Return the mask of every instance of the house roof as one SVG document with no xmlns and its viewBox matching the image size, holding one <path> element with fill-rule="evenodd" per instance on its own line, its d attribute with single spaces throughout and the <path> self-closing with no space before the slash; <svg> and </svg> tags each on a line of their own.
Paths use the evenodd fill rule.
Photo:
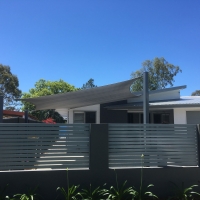
<svg viewBox="0 0 200 200">
<path fill-rule="evenodd" d="M 122 100 L 127 100 L 125 99 L 141 96 L 141 94 L 133 93 L 130 92 L 130 87 L 134 82 L 137 78 L 126 81 L 99 87 L 83 90 L 82 90 L 60 94 L 45 96 L 41 97 L 24 99 L 20 99 L 31 103 L 35 105 L 37 110 L 51 109 L 68 108 L 68 109 L 86 106 L 105 103 Z"/>
<path fill-rule="evenodd" d="M 11 118 L 16 117 L 22 117 L 22 119 L 25 115 L 25 113 L 23 112 L 17 111 L 7 110 L 3 110 L 3 118 L 9 118 L 13 117 Z M 29 114 L 29 116 L 28 114 L 29 119 L 38 120 L 37 118 Z"/>
<path fill-rule="evenodd" d="M 149 103 L 150 108 L 169 108 L 186 107 L 200 107 L 200 96 L 181 96 L 180 99 L 164 101 L 160 101 L 150 102 Z M 134 102 L 136 103 L 131 103 L 120 105 L 108 106 L 105 108 L 112 109 L 118 109 L 122 110 L 133 109 L 141 109 L 143 105 L 142 102 Z"/>
</svg>

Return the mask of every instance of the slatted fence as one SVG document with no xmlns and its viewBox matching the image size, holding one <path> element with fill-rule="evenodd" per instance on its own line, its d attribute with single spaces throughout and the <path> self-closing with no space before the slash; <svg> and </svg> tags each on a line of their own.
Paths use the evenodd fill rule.
<svg viewBox="0 0 200 200">
<path fill-rule="evenodd" d="M 198 157 L 197 132 L 196 125 L 183 125 L 169 124 L 165 125 L 149 124 L 146 125 L 142 124 L 109 124 L 108 128 L 109 136 L 109 167 L 112 168 L 140 167 L 142 166 L 147 167 L 172 166 L 176 167 L 185 166 L 198 166 Z M 140 158 L 143 153 L 144 157 Z"/>
<path fill-rule="evenodd" d="M 80 168 L 89 169 L 89 156 L 90 124 L 73 124 L 69 125 L 61 124 L 34 124 L 30 123 L 26 124 L 8 124 L 2 123 L 0 126 L 0 170 L 26 170 L 49 169 L 53 169 Z"/>
</svg>

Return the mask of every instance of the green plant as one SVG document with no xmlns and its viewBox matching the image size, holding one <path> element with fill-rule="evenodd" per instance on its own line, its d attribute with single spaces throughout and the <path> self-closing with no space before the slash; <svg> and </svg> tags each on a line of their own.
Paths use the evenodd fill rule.
<svg viewBox="0 0 200 200">
<path fill-rule="evenodd" d="M 149 190 L 150 187 L 155 186 L 152 184 L 150 184 L 146 187 L 143 186 L 143 172 L 144 160 L 144 156 L 142 153 L 141 158 L 141 172 L 140 183 L 140 187 L 138 191 L 133 187 L 134 192 L 133 193 L 133 199 L 136 200 L 144 200 L 150 198 L 158 198 L 157 196 L 150 191 Z"/>
<path fill-rule="evenodd" d="M 8 183 L 6 186 L 0 189 L 0 200 L 4 200 L 9 199 L 9 196 L 6 196 L 5 193 L 6 189 L 7 191 Z"/>
<path fill-rule="evenodd" d="M 174 190 L 173 188 L 175 194 L 174 196 L 169 198 L 170 199 L 182 200 L 186 200 L 193 199 L 193 195 L 195 194 L 200 196 L 200 194 L 194 191 L 193 192 L 193 188 L 199 186 L 197 185 L 193 185 L 189 187 L 185 188 L 184 184 L 182 181 L 181 187 L 180 187 L 174 183 L 172 182 L 170 182 L 174 185 L 173 186 Z"/>
<path fill-rule="evenodd" d="M 39 198 L 39 194 L 36 193 L 36 191 L 38 188 L 38 186 L 37 186 L 33 189 L 28 189 L 27 193 L 19 194 L 15 194 L 11 200 L 38 200 Z"/>
<path fill-rule="evenodd" d="M 76 200 L 78 195 L 80 195 L 77 191 L 77 190 L 79 186 L 79 185 L 77 186 L 73 185 L 70 187 L 69 183 L 68 170 L 67 168 L 67 192 L 64 187 L 59 187 L 58 186 L 57 191 L 60 190 L 65 199 L 66 200 Z"/>
<path fill-rule="evenodd" d="M 131 198 L 131 196 L 132 196 L 134 192 L 132 187 L 125 188 L 125 186 L 127 182 L 127 181 L 124 182 L 121 188 L 119 188 L 118 180 L 116 171 L 114 169 L 116 180 L 116 188 L 113 186 L 110 187 L 110 189 L 104 192 L 104 195 L 108 195 L 108 198 L 106 199 L 117 200 L 125 200 Z"/>
<path fill-rule="evenodd" d="M 91 183 L 89 189 L 82 189 L 82 192 L 80 192 L 80 197 L 81 195 L 82 199 L 87 200 L 98 200 L 102 199 L 102 198 L 107 190 L 105 189 L 101 189 L 100 186 L 94 189 L 93 191 L 92 186 Z M 104 185 L 105 187 L 105 184 Z"/>
</svg>

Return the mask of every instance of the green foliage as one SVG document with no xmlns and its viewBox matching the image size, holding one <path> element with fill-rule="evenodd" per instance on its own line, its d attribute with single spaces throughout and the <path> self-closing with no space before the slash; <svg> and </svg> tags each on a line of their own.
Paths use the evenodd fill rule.
<svg viewBox="0 0 200 200">
<path fill-rule="evenodd" d="M 168 86 L 168 85 L 173 86 L 174 78 L 179 72 L 183 72 L 182 71 L 179 66 L 173 66 L 175 65 L 169 63 L 162 57 L 160 58 L 156 57 L 155 59 L 151 60 L 147 60 L 142 63 L 142 67 L 143 66 L 140 70 L 134 71 L 136 72 L 131 73 L 131 78 L 135 78 L 140 77 L 142 76 L 144 71 L 147 71 L 149 74 L 149 90 L 153 90 L 162 89 Z M 143 79 L 141 78 L 139 79 L 137 79 L 132 86 L 132 91 L 142 91 L 143 87 Z"/>
<path fill-rule="evenodd" d="M 133 199 L 136 200 L 143 200 L 153 198 L 159 198 L 150 191 L 149 190 L 150 187 L 155 186 L 152 184 L 150 184 L 146 187 L 139 187 L 141 188 L 137 191 L 135 188 L 133 189 L 134 191 Z"/>
<path fill-rule="evenodd" d="M 190 95 L 194 96 L 200 96 L 200 90 L 197 90 Z"/>
<path fill-rule="evenodd" d="M 58 187 L 57 190 L 60 190 L 65 200 L 77 200 L 77 196 L 80 194 L 77 192 L 77 190 L 79 186 L 72 185 L 70 188 L 68 185 L 67 190 L 67 192 L 64 187 Z"/>
<path fill-rule="evenodd" d="M 172 182 L 171 182 L 173 185 L 173 190 L 175 195 L 172 197 L 168 199 L 181 200 L 186 200 L 193 199 L 193 196 L 194 194 L 200 196 L 200 194 L 194 191 L 193 192 L 193 188 L 199 186 L 197 185 L 193 185 L 189 187 L 185 188 L 184 184 L 182 181 L 181 187 L 180 187 L 174 183 Z"/>
<path fill-rule="evenodd" d="M 71 85 L 64 81 L 60 79 L 59 81 L 47 81 L 43 79 L 41 79 L 35 83 L 35 88 L 30 89 L 28 93 L 23 93 L 22 98 L 32 98 L 42 96 L 57 94 L 69 92 L 78 90 L 72 85 Z M 36 111 L 34 105 L 28 102 L 23 102 L 23 105 L 22 110 L 28 110 L 30 114 L 31 114 L 36 117 L 41 121 L 43 120 L 51 117 L 52 118 L 57 122 L 61 123 L 65 121 L 63 119 L 58 113 L 53 110 L 50 110 Z"/>
<path fill-rule="evenodd" d="M 17 108 L 15 107 L 20 105 L 19 104 L 17 101 L 14 100 L 21 97 L 21 90 L 19 90 L 19 82 L 17 76 L 11 73 L 11 70 L 9 66 L 7 66 L 0 64 L 0 95 L 3 95 L 4 101 L 4 109 L 16 110 Z"/>
<path fill-rule="evenodd" d="M 70 186 L 69 181 L 68 172 L 68 168 L 67 171 L 67 189 L 66 191 L 64 187 L 58 187 L 57 190 L 58 192 L 58 190 L 62 192 L 61 193 L 63 196 L 65 200 L 77 200 L 77 196 L 80 195 L 77 191 L 77 190 L 79 187 L 79 185 L 77 186 L 74 185 Z"/>
<path fill-rule="evenodd" d="M 82 192 L 80 192 L 80 197 L 81 195 L 82 199 L 87 200 L 98 200 L 102 199 L 102 198 L 107 190 L 103 189 L 100 188 L 100 186 L 96 188 L 93 190 L 91 184 L 90 185 L 89 189 L 82 189 Z"/>
<path fill-rule="evenodd" d="M 109 190 L 106 190 L 108 191 L 104 193 L 104 195 L 108 195 L 108 198 L 106 199 L 115 200 L 123 200 L 130 199 L 133 194 L 134 196 L 134 191 L 132 187 L 125 188 L 125 186 L 127 182 L 126 180 L 121 187 L 121 188 L 119 187 L 117 175 L 116 171 L 114 170 L 115 171 L 116 183 L 116 188 L 113 186 L 111 186 Z"/>
<path fill-rule="evenodd" d="M 92 79 L 87 80 L 89 81 L 84 84 L 83 85 L 81 89 L 88 89 L 92 88 L 97 87 L 94 83 L 94 79 L 90 78 Z"/>
<path fill-rule="evenodd" d="M 134 188 L 133 191 L 134 189 L 133 198 L 135 200 L 143 200 L 151 198 L 159 198 L 150 191 L 149 190 L 150 187 L 155 186 L 152 184 L 150 184 L 146 187 L 143 186 L 143 174 L 144 160 L 144 156 L 142 153 L 141 158 L 141 175 L 140 186 L 139 190 L 135 190 L 137 189 L 133 187 Z"/>
<path fill-rule="evenodd" d="M 26 192 L 28 193 L 20 194 L 15 194 L 11 200 L 38 200 L 39 198 L 39 196 L 36 192 L 36 191 L 38 188 L 38 187 L 37 185 L 34 189 L 30 189 Z"/>
</svg>

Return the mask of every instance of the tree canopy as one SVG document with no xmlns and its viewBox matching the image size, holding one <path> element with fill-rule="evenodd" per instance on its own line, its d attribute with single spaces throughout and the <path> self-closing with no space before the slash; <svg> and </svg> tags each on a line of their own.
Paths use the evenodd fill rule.
<svg viewBox="0 0 200 200">
<path fill-rule="evenodd" d="M 94 84 L 94 79 L 90 78 L 85 84 L 84 83 L 81 89 L 88 89 L 93 88 L 98 86 Z"/>
<path fill-rule="evenodd" d="M 42 96 L 50 95 L 75 91 L 78 89 L 74 86 L 69 84 L 61 79 L 58 81 L 49 81 L 42 79 L 41 79 L 35 83 L 35 88 L 31 88 L 28 93 L 23 93 L 22 98 L 30 98 Z M 53 110 L 47 110 L 39 111 L 35 111 L 35 106 L 32 104 L 27 102 L 23 102 L 24 106 L 23 105 L 22 110 L 28 110 L 33 116 L 37 117 L 40 121 L 44 120 L 48 118 L 52 118 L 56 121 L 54 122 L 64 122 L 63 118 L 58 113 Z"/>
<path fill-rule="evenodd" d="M 148 72 L 149 76 L 149 90 L 154 90 L 166 88 L 168 86 L 173 86 L 174 78 L 179 72 L 183 72 L 182 71 L 179 66 L 175 66 L 175 65 L 169 63 L 163 57 L 159 58 L 157 57 L 152 60 L 147 60 L 142 63 L 142 68 L 136 71 L 131 73 L 131 78 L 135 79 L 133 78 L 141 77 L 145 71 Z M 143 79 L 141 78 L 139 79 L 137 79 L 132 86 L 132 91 L 142 91 L 143 87 Z"/>
<path fill-rule="evenodd" d="M 190 95 L 195 96 L 200 96 L 200 90 L 197 90 L 191 93 L 193 94 Z"/>
<path fill-rule="evenodd" d="M 0 64 L 0 95 L 3 95 L 4 101 L 4 109 L 8 109 L 13 110 L 17 109 L 16 106 L 20 104 L 16 101 L 14 100 L 21 97 L 21 91 L 19 88 L 19 84 L 18 77 L 15 75 L 11 73 L 11 70 L 9 66 L 4 65 Z"/>
</svg>

